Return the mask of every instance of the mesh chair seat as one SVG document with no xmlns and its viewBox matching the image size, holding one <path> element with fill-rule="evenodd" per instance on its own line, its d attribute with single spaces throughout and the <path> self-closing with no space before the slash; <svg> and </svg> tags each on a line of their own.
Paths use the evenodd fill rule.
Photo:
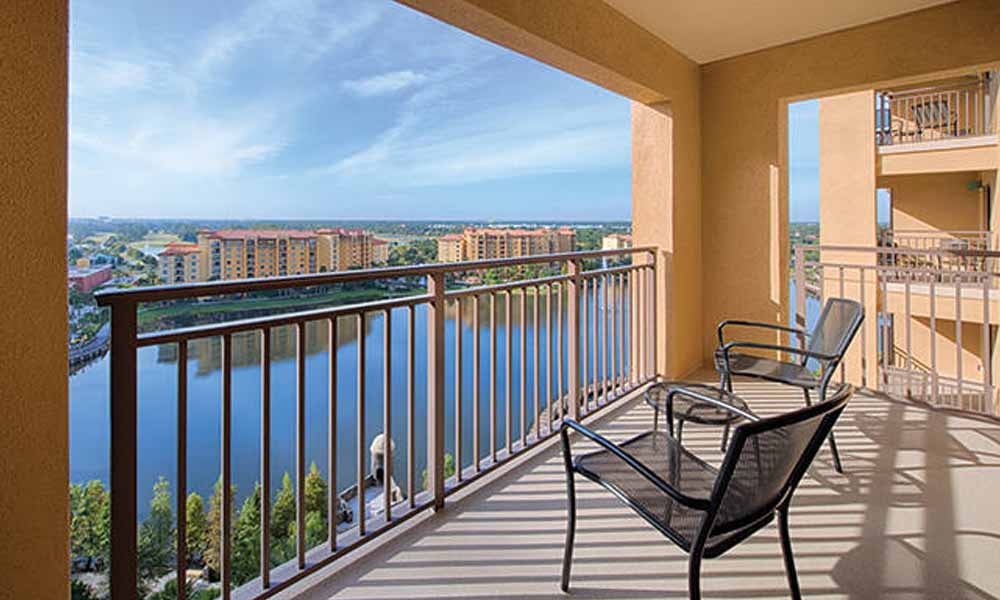
<svg viewBox="0 0 1000 600">
<path fill-rule="evenodd" d="M 759 356 L 730 352 L 729 357 L 728 373 L 734 375 L 749 376 L 811 389 L 819 387 L 820 381 L 806 366 L 790 362 L 786 362 Z M 720 348 L 715 354 L 715 359 L 718 370 L 725 371 L 725 359 Z"/>
<path fill-rule="evenodd" d="M 604 485 L 613 487 L 638 509 L 657 522 L 665 533 L 685 549 L 689 549 L 698 531 L 705 513 L 677 502 L 610 452 L 601 450 L 578 456 L 574 461 L 574 467 L 583 475 Z M 669 484 L 686 496 L 707 501 L 712 494 L 719 471 L 683 447 L 673 436 L 661 431 L 650 431 L 618 445 Z M 723 533 L 731 530 L 736 515 L 723 506 L 720 510 L 713 527 L 713 534 L 708 541 L 709 546 L 726 537 Z M 737 493 L 738 483 L 731 486 L 730 493 Z M 740 503 L 726 503 L 730 507 L 738 507 Z"/>
</svg>

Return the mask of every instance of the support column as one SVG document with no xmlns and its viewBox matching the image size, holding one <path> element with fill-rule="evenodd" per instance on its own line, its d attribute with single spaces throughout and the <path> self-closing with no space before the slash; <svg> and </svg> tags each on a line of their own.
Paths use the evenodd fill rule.
<svg viewBox="0 0 1000 600">
<path fill-rule="evenodd" d="M 820 245 L 877 247 L 876 152 L 874 134 L 874 91 L 869 90 L 860 92 L 822 98 L 819 106 L 820 179 Z M 854 340 L 844 362 L 847 382 L 875 388 L 877 373 L 877 288 L 873 268 L 865 269 L 863 280 L 857 268 L 845 268 L 842 286 L 840 268 L 826 268 L 823 273 L 823 298 L 842 296 L 863 302 L 865 313 L 863 329 Z M 874 267 L 877 262 L 875 252 L 844 252 L 824 251 L 821 255 L 821 262 Z"/>
</svg>

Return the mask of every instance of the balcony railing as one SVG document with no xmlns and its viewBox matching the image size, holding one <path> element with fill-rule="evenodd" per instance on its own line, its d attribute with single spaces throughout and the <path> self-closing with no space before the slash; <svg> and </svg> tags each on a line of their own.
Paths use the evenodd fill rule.
<svg viewBox="0 0 1000 600">
<path fill-rule="evenodd" d="M 994 261 L 984 252 L 991 249 L 991 235 L 989 231 L 975 230 L 960 231 L 887 229 L 882 232 L 880 246 L 888 249 L 909 250 L 915 252 L 887 252 L 879 255 L 882 265 L 917 268 L 923 267 L 944 272 L 958 272 L 966 274 L 965 281 L 970 282 L 980 281 L 983 273 L 990 271 Z"/>
<path fill-rule="evenodd" d="M 800 327 L 812 326 L 827 296 L 849 297 L 862 303 L 875 319 L 862 328 L 855 345 L 860 348 L 858 380 L 851 382 L 889 394 L 919 400 L 933 405 L 992 415 L 1000 413 L 992 358 L 998 296 L 997 273 L 983 267 L 1000 257 L 1000 252 L 991 251 L 842 246 L 795 246 L 795 320 Z M 965 269 L 954 269 L 950 261 L 957 255 L 965 261 Z M 869 328 L 874 324 L 875 344 L 869 344 Z M 867 370 L 874 365 L 877 381 L 871 381 Z M 841 378 L 845 379 L 847 366 L 841 364 Z"/>
<path fill-rule="evenodd" d="M 111 308 L 111 595 L 114 600 L 137 597 L 137 355 L 140 348 L 166 345 L 177 355 L 176 581 L 185 582 L 187 565 L 185 499 L 188 492 L 188 346 L 198 340 L 221 339 L 221 388 L 220 489 L 231 490 L 235 449 L 232 445 L 234 336 L 256 335 L 260 351 L 260 508 L 261 520 L 259 577 L 237 588 L 232 578 L 234 520 L 231 502 L 221 502 L 221 597 L 260 598 L 270 596 L 424 510 L 442 508 L 450 494 L 557 433 L 562 418 L 580 419 L 655 379 L 655 247 L 637 248 L 248 280 L 177 285 L 102 292 L 97 303 Z M 137 308 L 145 303 L 425 276 L 426 294 L 145 333 L 137 330 Z M 270 554 L 270 505 L 272 329 L 291 326 L 295 341 L 295 559 L 272 569 Z M 305 514 L 306 444 L 306 325 L 320 322 L 327 332 L 329 385 L 325 389 L 328 418 L 326 541 L 307 549 Z M 338 407 L 346 401 L 338 391 L 338 328 L 355 333 L 356 383 L 352 396 L 356 444 L 350 451 L 356 480 L 349 494 L 337 493 Z M 367 448 L 373 437 L 366 418 L 368 374 L 365 349 L 374 321 L 382 324 L 382 399 L 383 469 L 366 469 Z M 528 265 L 560 265 L 557 275 L 480 287 L 446 290 L 446 276 L 488 269 L 516 269 Z M 397 360 L 406 364 L 404 473 L 394 472 L 393 423 L 392 364 Z M 415 441 L 418 426 L 426 431 L 426 490 L 414 485 L 419 461 Z M 418 353 L 426 367 L 426 411 L 416 406 Z M 351 527 L 340 527 L 342 504 L 353 495 L 358 504 Z M 405 352 L 394 351 L 392 320 L 406 322 Z M 455 430 L 446 432 L 446 386 L 452 380 Z M 464 368 L 471 364 L 471 428 L 462 414 L 469 400 L 463 386 Z M 631 262 L 585 271 L 584 264 L 631 257 Z M 446 446 L 454 448 L 456 471 L 450 478 L 445 472 Z M 381 486 L 381 503 L 367 504 L 365 489 Z M 484 339 L 488 351 L 489 377 L 481 370 Z M 454 321 L 454 339 L 446 338 L 447 313 Z M 481 402 L 481 383 L 488 382 L 488 404 Z M 446 364 L 446 347 L 453 347 L 454 365 Z M 406 478 L 405 491 L 395 486 L 396 475 Z M 471 340 L 462 334 L 471 319 Z M 472 456 L 464 455 L 470 435 Z M 184 599 L 184 585 L 178 585 L 179 597 Z M 480 433 L 486 419 L 489 434 Z"/>
<path fill-rule="evenodd" d="M 877 145 L 882 146 L 983 136 L 996 133 L 993 110 L 996 100 L 996 75 L 992 73 L 980 79 L 899 91 L 886 90 L 877 93 L 875 121 Z"/>
</svg>

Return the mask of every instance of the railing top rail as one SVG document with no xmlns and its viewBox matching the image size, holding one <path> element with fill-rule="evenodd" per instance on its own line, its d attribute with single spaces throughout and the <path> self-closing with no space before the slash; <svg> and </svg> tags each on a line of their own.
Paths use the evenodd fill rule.
<svg viewBox="0 0 1000 600">
<path fill-rule="evenodd" d="M 958 256 L 980 258 L 1000 258 L 1000 251 L 990 250 L 960 249 L 941 248 L 915 249 L 900 247 L 867 246 L 831 245 L 804 245 L 800 244 L 795 246 L 796 249 L 837 252 L 848 252 L 871 253 L 885 255 L 942 256 L 954 257 Z"/>
<path fill-rule="evenodd" d="M 932 230 L 910 229 L 897 229 L 893 228 L 884 230 L 891 235 L 922 235 L 930 237 L 938 236 L 961 235 L 987 235 L 991 232 L 988 230 Z"/>
<path fill-rule="evenodd" d="M 137 346 L 142 347 L 224 335 L 313 321 L 382 311 L 426 303 L 433 299 L 432 295 L 422 294 L 391 299 L 286 313 L 215 323 L 145 333 L 137 335 Z"/>
<path fill-rule="evenodd" d="M 514 267 L 523 265 L 561 262 L 657 252 L 657 246 L 641 246 L 621 249 L 561 253 L 520 257 L 449 263 L 435 263 L 407 266 L 266 278 L 190 283 L 177 285 L 162 285 L 138 288 L 103 290 L 95 294 L 98 306 L 108 306 L 116 304 L 132 304 L 208 296 L 288 289 L 334 284 L 431 275 L 436 274 L 473 271 L 492 268 Z"/>
<path fill-rule="evenodd" d="M 877 93 L 897 98 L 930 94 L 941 92 L 954 91 L 979 88 L 985 85 L 985 80 L 981 80 L 958 81 L 944 82 L 936 84 L 931 84 L 921 87 L 896 90 L 887 89 L 883 90 L 878 90 Z"/>
</svg>

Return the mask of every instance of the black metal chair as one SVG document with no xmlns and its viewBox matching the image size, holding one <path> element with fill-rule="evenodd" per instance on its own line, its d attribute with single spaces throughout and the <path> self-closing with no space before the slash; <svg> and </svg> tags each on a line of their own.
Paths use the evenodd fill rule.
<svg viewBox="0 0 1000 600">
<path fill-rule="evenodd" d="M 821 402 L 825 400 L 829 383 L 864 319 L 864 309 L 859 302 L 842 298 L 829 298 L 812 332 L 808 333 L 801 329 L 776 324 L 739 320 L 726 320 L 718 325 L 719 346 L 715 353 L 715 365 L 720 374 L 720 386 L 732 393 L 732 376 L 738 375 L 781 383 L 802 389 L 806 405 L 811 405 L 810 391 L 815 389 Z M 798 334 L 802 347 L 795 347 L 735 340 L 726 342 L 725 328 L 734 326 L 770 329 Z M 743 350 L 758 350 L 782 352 L 798 356 L 799 360 L 791 362 L 740 352 Z M 842 474 L 842 464 L 832 431 L 829 440 L 836 470 Z M 818 373 L 810 368 L 809 360 L 818 361 Z M 727 426 L 723 434 L 723 445 L 729 433 Z"/>
<path fill-rule="evenodd" d="M 672 394 L 684 395 L 739 415 L 745 420 L 735 427 L 733 438 L 718 470 L 683 447 L 670 433 L 654 429 L 617 445 L 575 421 L 566 420 L 560 430 L 568 488 L 568 524 L 561 583 L 562 591 L 568 591 L 576 524 L 575 474 L 580 475 L 603 486 L 667 538 L 689 554 L 689 598 L 700 600 L 700 571 L 702 559 L 718 557 L 770 523 L 777 514 L 785 569 L 793 598 L 800 598 L 788 526 L 788 511 L 792 495 L 853 392 L 852 386 L 841 386 L 828 401 L 774 417 L 762 418 L 736 407 L 737 402 L 722 402 L 693 390 L 675 389 Z M 599 450 L 572 458 L 568 433 L 571 428 L 600 446 Z"/>
</svg>

